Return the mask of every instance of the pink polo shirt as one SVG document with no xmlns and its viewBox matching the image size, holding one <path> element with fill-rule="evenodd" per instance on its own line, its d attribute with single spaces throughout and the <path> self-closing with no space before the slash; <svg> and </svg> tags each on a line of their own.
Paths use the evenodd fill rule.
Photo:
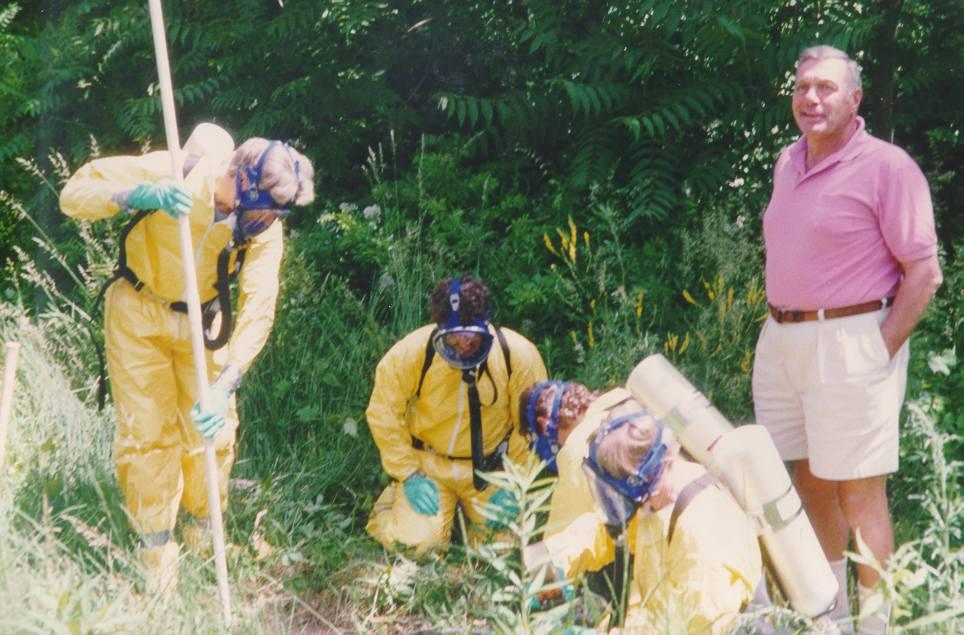
<svg viewBox="0 0 964 635">
<path fill-rule="evenodd" d="M 808 172 L 805 168 L 806 138 L 802 137 L 782 151 L 775 167 L 773 193 L 763 219 L 766 254 L 766 291 L 769 304 L 782 308 L 809 310 L 847 306 L 894 295 L 903 272 L 899 263 L 924 259 L 936 253 L 936 237 L 930 193 L 925 177 L 914 161 L 901 149 L 866 133 L 863 118 L 857 117 L 858 130 L 844 148 L 828 156 Z"/>
</svg>

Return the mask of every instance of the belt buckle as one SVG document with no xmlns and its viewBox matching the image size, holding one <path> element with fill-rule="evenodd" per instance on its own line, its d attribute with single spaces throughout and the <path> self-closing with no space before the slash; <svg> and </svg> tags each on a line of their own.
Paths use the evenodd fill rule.
<svg viewBox="0 0 964 635">
<path fill-rule="evenodd" d="M 786 312 L 789 316 L 788 321 L 795 322 L 800 322 L 805 321 L 805 311 L 793 309 Z"/>
<path fill-rule="evenodd" d="M 794 321 L 793 316 L 794 311 L 790 309 L 784 309 L 775 307 L 771 307 L 775 319 L 778 323 L 782 323 L 790 321 Z"/>
</svg>

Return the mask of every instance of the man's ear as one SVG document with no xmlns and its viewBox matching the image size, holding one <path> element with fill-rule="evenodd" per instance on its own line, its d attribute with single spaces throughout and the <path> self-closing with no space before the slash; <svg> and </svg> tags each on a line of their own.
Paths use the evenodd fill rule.
<svg viewBox="0 0 964 635">
<path fill-rule="evenodd" d="M 853 92 L 852 96 L 854 103 L 854 115 L 859 110 L 859 106 L 862 98 L 862 88 L 856 88 Z"/>
</svg>

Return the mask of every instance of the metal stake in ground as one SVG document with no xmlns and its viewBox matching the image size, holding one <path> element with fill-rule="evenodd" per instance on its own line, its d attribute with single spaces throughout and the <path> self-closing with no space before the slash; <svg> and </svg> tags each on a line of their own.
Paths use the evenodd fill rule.
<svg viewBox="0 0 964 635">
<path fill-rule="evenodd" d="M 6 349 L 2 389 L 0 393 L 0 470 L 2 470 L 4 459 L 8 425 L 13 401 L 13 393 L 16 382 L 16 373 L 20 344 L 15 342 L 7 342 Z"/>
<path fill-rule="evenodd" d="M 199 400 L 203 409 L 208 404 L 209 392 L 199 296 L 193 247 L 188 216 L 179 216 L 177 222 L 184 273 L 185 291 L 184 300 L 187 305 L 194 365 L 197 379 Z M 178 185 L 183 183 L 182 162 L 163 16 L 160 0 L 149 0 L 149 6 L 158 72 L 167 145 L 171 160 L 172 177 Z M 219 488 L 215 452 L 212 438 L 204 438 L 205 469 L 208 489 L 208 502 L 218 587 L 223 609 L 223 615 L 226 626 L 231 624 L 231 613 Z"/>
</svg>

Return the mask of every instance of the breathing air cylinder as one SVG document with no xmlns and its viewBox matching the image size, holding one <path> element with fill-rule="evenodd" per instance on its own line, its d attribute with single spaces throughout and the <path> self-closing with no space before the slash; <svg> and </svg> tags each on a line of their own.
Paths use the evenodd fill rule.
<svg viewBox="0 0 964 635">
<path fill-rule="evenodd" d="M 772 573 L 791 606 L 797 611 L 814 617 L 832 609 L 838 585 L 777 450 L 767 430 L 761 426 L 749 425 L 734 428 L 683 375 L 660 354 L 644 358 L 631 373 L 626 386 L 635 397 L 673 430 L 685 450 L 722 481 L 747 514 L 756 521 L 762 546 L 767 554 Z"/>
<path fill-rule="evenodd" d="M 641 403 L 674 432 L 685 450 L 695 459 L 709 469 L 711 463 L 710 450 L 720 438 L 735 428 L 663 355 L 655 354 L 646 358 L 637 365 L 628 378 L 626 387 Z"/>
</svg>

